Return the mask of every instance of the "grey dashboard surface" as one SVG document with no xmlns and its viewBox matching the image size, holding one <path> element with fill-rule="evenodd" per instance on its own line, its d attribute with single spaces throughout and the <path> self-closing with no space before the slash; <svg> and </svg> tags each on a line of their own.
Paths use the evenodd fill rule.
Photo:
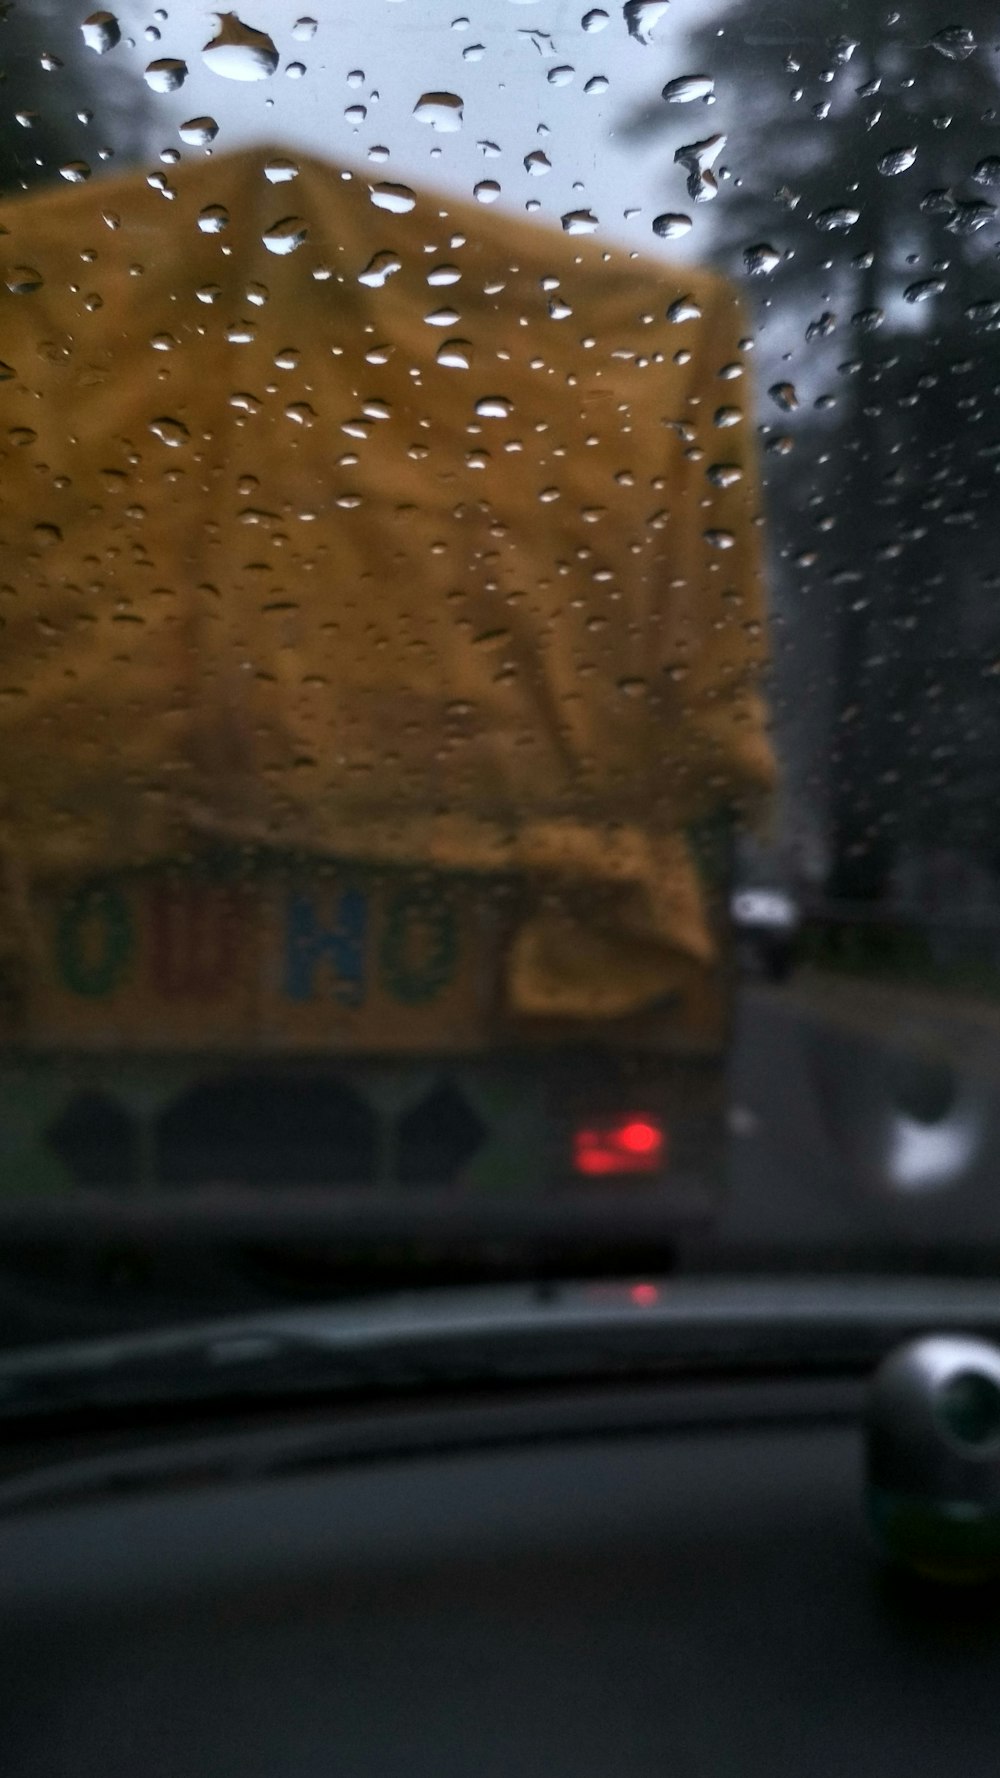
<svg viewBox="0 0 1000 1778">
<path fill-rule="evenodd" d="M 386 1461 L 299 1476 L 84 1503 L 0 1521 L 0 1710 L 5 1778 L 136 1778 L 510 1778 L 695 1778 L 834 1778 L 994 1771 L 998 1765 L 997 1667 L 1000 1627 L 983 1608 L 928 1609 L 893 1597 L 880 1582 L 866 1541 L 860 1493 L 860 1443 L 852 1426 L 724 1428 Z"/>
</svg>

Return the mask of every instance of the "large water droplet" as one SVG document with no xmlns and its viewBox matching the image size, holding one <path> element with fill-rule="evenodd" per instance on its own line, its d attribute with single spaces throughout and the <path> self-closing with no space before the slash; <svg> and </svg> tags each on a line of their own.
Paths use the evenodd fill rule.
<svg viewBox="0 0 1000 1778">
<path fill-rule="evenodd" d="M 192 146 L 206 146 L 214 140 L 218 133 L 219 125 L 215 119 L 207 115 L 193 118 L 180 125 L 178 133 L 185 143 Z"/>
<path fill-rule="evenodd" d="M 175 418 L 167 416 L 162 416 L 151 421 L 149 429 L 157 437 L 168 447 L 176 448 L 185 444 L 190 436 L 188 429 L 182 422 Z"/>
<path fill-rule="evenodd" d="M 890 150 L 881 157 L 878 163 L 878 171 L 885 176 L 894 176 L 904 172 L 914 165 L 917 154 L 916 145 L 900 147 Z"/>
<path fill-rule="evenodd" d="M 738 464 L 716 463 L 709 466 L 706 472 L 707 479 L 714 485 L 724 489 L 736 484 L 743 479 L 744 472 Z"/>
<path fill-rule="evenodd" d="M 44 281 L 40 272 L 29 266 L 19 265 L 7 269 L 4 280 L 7 290 L 13 294 L 29 294 L 41 288 Z"/>
<path fill-rule="evenodd" d="M 272 253 L 278 255 L 288 255 L 295 251 L 305 240 L 308 234 L 308 226 L 302 218 L 290 216 L 278 220 L 265 231 L 261 238 L 264 245 Z"/>
<path fill-rule="evenodd" d="M 674 161 L 688 169 L 687 191 L 694 202 L 705 202 L 715 197 L 718 187 L 717 179 L 712 168 L 727 140 L 725 134 L 717 133 L 707 138 L 679 147 L 675 152 Z"/>
<path fill-rule="evenodd" d="M 795 411 L 799 405 L 797 393 L 793 384 L 789 382 L 779 382 L 770 386 L 768 394 L 778 407 L 787 412 Z"/>
<path fill-rule="evenodd" d="M 976 46 L 974 34 L 968 27 L 950 26 L 939 30 L 930 40 L 932 46 L 942 55 L 949 59 L 958 61 L 963 60 L 972 54 Z"/>
<path fill-rule="evenodd" d="M 178 90 L 184 83 L 188 74 L 187 63 L 178 58 L 160 58 L 149 63 L 144 72 L 144 78 L 148 86 L 155 92 L 166 94 Z"/>
<path fill-rule="evenodd" d="M 89 15 L 80 28 L 86 45 L 99 54 L 103 55 L 115 47 L 121 40 L 121 30 L 117 19 L 111 12 L 102 10 Z"/>
<path fill-rule="evenodd" d="M 475 405 L 475 412 L 477 416 L 484 418 L 494 418 L 505 419 L 510 417 L 514 410 L 514 405 L 512 401 L 502 396 L 490 396 L 479 399 Z"/>
<path fill-rule="evenodd" d="M 676 324 L 691 320 L 700 319 L 702 315 L 702 310 L 696 301 L 691 296 L 687 295 L 675 300 L 668 308 L 666 312 L 666 319 L 672 323 Z"/>
<path fill-rule="evenodd" d="M 971 199 L 958 202 L 945 225 L 949 232 L 957 234 L 970 234 L 976 232 L 990 222 L 996 214 L 996 206 L 983 199 Z"/>
<path fill-rule="evenodd" d="M 659 215 L 653 219 L 652 230 L 658 237 L 668 239 L 679 238 L 689 233 L 693 226 L 692 218 L 684 213 L 668 212 Z"/>
<path fill-rule="evenodd" d="M 374 254 L 358 277 L 358 281 L 371 288 L 382 288 L 388 279 L 402 268 L 402 262 L 397 255 L 387 249 Z"/>
<path fill-rule="evenodd" d="M 856 225 L 860 217 L 860 212 L 851 206 L 841 205 L 825 209 L 816 216 L 816 227 L 826 232 L 846 232 Z"/>
<path fill-rule="evenodd" d="M 300 168 L 297 162 L 288 157 L 281 156 L 271 158 L 264 166 L 264 174 L 270 183 L 275 184 L 289 182 L 299 175 Z"/>
<path fill-rule="evenodd" d="M 972 176 L 977 182 L 988 185 L 1000 184 L 1000 156 L 992 155 L 984 158 L 977 163 Z"/>
<path fill-rule="evenodd" d="M 432 286 L 448 286 L 460 281 L 462 275 L 460 270 L 457 266 L 450 264 L 441 264 L 431 269 L 426 278 L 427 283 Z"/>
<path fill-rule="evenodd" d="M 437 365 L 448 368 L 466 369 L 470 368 L 473 348 L 471 343 L 467 340 L 455 338 L 445 342 L 436 354 Z"/>
<path fill-rule="evenodd" d="M 946 289 L 946 281 L 940 278 L 930 278 L 912 283 L 904 291 L 904 299 L 910 304 L 919 304 L 943 293 Z"/>
<path fill-rule="evenodd" d="M 292 35 L 296 40 L 305 41 L 311 40 L 315 35 L 317 28 L 317 22 L 315 18 L 308 16 L 303 16 L 296 20 L 292 29 Z"/>
<path fill-rule="evenodd" d="M 217 203 L 203 208 L 198 217 L 198 227 L 200 231 L 209 234 L 221 233 L 229 224 L 229 213 L 225 206 Z"/>
<path fill-rule="evenodd" d="M 210 70 L 221 77 L 244 82 L 257 81 L 270 77 L 278 66 L 279 56 L 271 37 L 265 32 L 243 23 L 234 12 L 218 14 L 219 27 L 217 35 L 202 48 L 202 59 Z"/>
<path fill-rule="evenodd" d="M 563 64 L 550 69 L 547 74 L 547 83 L 556 86 L 564 86 L 571 83 L 575 74 L 575 70 L 571 65 Z"/>
<path fill-rule="evenodd" d="M 699 100 L 706 100 L 714 96 L 714 79 L 707 75 L 689 75 L 671 79 L 662 89 L 662 98 L 670 103 L 688 103 Z"/>
<path fill-rule="evenodd" d="M 624 0 L 623 13 L 629 34 L 643 44 L 649 43 L 657 25 L 668 10 L 668 0 Z"/>
<path fill-rule="evenodd" d="M 524 158 L 524 165 L 529 174 L 535 176 L 543 176 L 549 172 L 552 164 L 547 154 L 540 150 L 536 150 L 528 153 Z"/>
<path fill-rule="evenodd" d="M 79 160 L 65 163 L 59 169 L 60 174 L 68 183 L 83 183 L 91 177 L 92 169 L 87 162 Z"/>
<path fill-rule="evenodd" d="M 429 313 L 423 318 L 427 324 L 435 326 L 453 326 L 460 318 L 459 312 L 451 308 L 445 307 Z"/>
<path fill-rule="evenodd" d="M 757 243 L 745 248 L 743 255 L 744 266 L 748 274 L 754 276 L 768 275 L 774 271 L 780 262 L 780 254 L 768 243 Z"/>
<path fill-rule="evenodd" d="M 414 208 L 416 201 L 416 195 L 412 188 L 403 184 L 387 182 L 381 182 L 370 188 L 371 203 L 377 207 L 393 213 L 406 213 Z"/>
<path fill-rule="evenodd" d="M 496 180 L 484 180 L 476 183 L 473 189 L 473 194 L 477 201 L 483 204 L 488 205 L 497 201 L 501 194 L 501 186 Z"/>
<path fill-rule="evenodd" d="M 463 121 L 463 100 L 457 94 L 443 91 L 425 92 L 414 108 L 413 115 L 416 120 L 429 126 L 439 133 L 454 133 L 460 129 Z"/>
<path fill-rule="evenodd" d="M 598 220 L 591 209 L 578 209 L 562 214 L 561 221 L 563 231 L 569 234 L 586 234 L 593 233 L 599 225 Z"/>
<path fill-rule="evenodd" d="M 588 33 L 596 33 L 606 28 L 610 21 L 609 14 L 604 10 L 597 7 L 587 12 L 582 19 L 582 29 Z"/>
<path fill-rule="evenodd" d="M 586 82 L 584 89 L 585 94 L 589 95 L 600 94 L 608 90 L 610 83 L 606 76 L 600 75 L 595 75 Z"/>
</svg>

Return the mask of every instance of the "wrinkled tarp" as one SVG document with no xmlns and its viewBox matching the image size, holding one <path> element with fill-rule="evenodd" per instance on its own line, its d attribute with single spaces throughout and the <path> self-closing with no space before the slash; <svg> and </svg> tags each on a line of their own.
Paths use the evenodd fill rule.
<svg viewBox="0 0 1000 1778">
<path fill-rule="evenodd" d="M 293 183 L 270 184 L 264 147 L 174 168 L 164 193 L 138 174 L 14 201 L 0 208 L 0 356 L 6 361 L 0 391 L 0 795 L 8 945 L 27 932 L 34 884 L 187 856 L 208 843 L 527 877 L 541 889 L 509 952 L 508 999 L 515 1013 L 607 1015 L 636 1009 L 671 991 L 680 959 L 709 966 L 713 947 L 683 830 L 718 809 L 765 792 L 774 771 L 756 679 L 766 650 L 752 438 L 735 293 L 723 280 L 420 191 L 405 214 L 373 203 L 375 176 L 302 158 Z M 298 245 L 278 255 L 263 240 L 279 222 Z"/>
</svg>

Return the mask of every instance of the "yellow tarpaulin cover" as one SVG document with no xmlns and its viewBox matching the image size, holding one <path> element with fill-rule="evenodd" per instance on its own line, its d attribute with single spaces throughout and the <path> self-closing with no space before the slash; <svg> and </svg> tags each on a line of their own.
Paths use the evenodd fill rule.
<svg viewBox="0 0 1000 1778">
<path fill-rule="evenodd" d="M 507 995 L 514 1013 L 606 1016 L 637 1009 L 671 991 L 680 961 L 711 964 L 711 941 L 682 830 L 722 805 L 766 790 L 773 768 L 755 677 L 765 650 L 752 441 L 734 291 L 713 274 L 634 258 L 627 249 L 503 216 L 299 157 L 295 180 L 275 185 L 264 174 L 273 152 L 259 149 L 170 169 L 162 192 L 140 174 L 13 201 L 0 208 L 0 650 L 0 838 L 7 883 L 6 944 L 26 938 L 33 889 L 43 881 L 188 856 L 206 843 L 519 876 L 540 888 L 509 952 Z"/>
</svg>

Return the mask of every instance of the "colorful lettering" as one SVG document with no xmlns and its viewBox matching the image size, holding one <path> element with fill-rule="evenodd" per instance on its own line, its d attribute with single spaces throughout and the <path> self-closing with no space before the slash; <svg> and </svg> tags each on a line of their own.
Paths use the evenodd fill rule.
<svg viewBox="0 0 1000 1778">
<path fill-rule="evenodd" d="M 233 978 L 237 962 L 243 910 L 239 892 L 222 885 L 198 883 L 156 887 L 148 898 L 149 946 L 149 972 L 154 989 L 164 997 L 212 998 L 221 994 Z"/>
<path fill-rule="evenodd" d="M 131 914 L 124 894 L 112 884 L 95 882 L 81 888 L 64 906 L 58 920 L 56 934 L 56 962 L 62 981 L 71 992 L 86 997 L 100 998 L 109 994 L 120 985 L 132 950 L 133 930 Z"/>
<path fill-rule="evenodd" d="M 305 1001 L 315 997 L 315 973 L 319 962 L 328 962 L 334 973 L 333 997 L 342 1005 L 356 1008 L 363 1003 L 365 988 L 364 978 L 368 915 L 367 897 L 359 890 L 348 888 L 335 897 L 334 924 L 322 927 L 312 897 L 298 893 L 289 900 L 286 946 L 285 986 L 287 995 L 294 1001 Z"/>
<path fill-rule="evenodd" d="M 387 989 L 397 1001 L 407 1005 L 418 1005 L 434 999 L 454 976 L 458 954 L 458 927 L 454 908 L 440 894 L 404 886 L 389 899 L 380 951 L 380 970 Z"/>
</svg>

